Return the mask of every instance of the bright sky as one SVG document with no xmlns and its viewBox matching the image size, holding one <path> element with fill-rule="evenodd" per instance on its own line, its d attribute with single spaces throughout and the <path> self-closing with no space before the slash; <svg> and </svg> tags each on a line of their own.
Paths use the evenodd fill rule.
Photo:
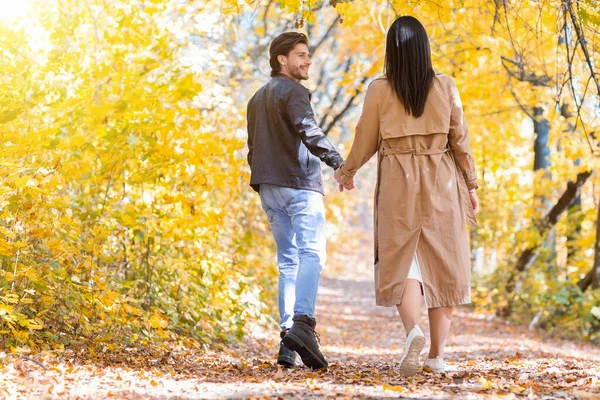
<svg viewBox="0 0 600 400">
<path fill-rule="evenodd" d="M 29 4 L 29 0 L 0 0 L 0 21 L 8 22 L 19 18 L 25 16 Z"/>
</svg>

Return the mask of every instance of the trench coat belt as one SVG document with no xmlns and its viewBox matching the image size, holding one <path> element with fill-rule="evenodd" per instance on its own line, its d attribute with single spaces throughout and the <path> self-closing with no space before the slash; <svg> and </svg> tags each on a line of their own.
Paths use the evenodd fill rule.
<svg viewBox="0 0 600 400">
<path fill-rule="evenodd" d="M 418 156 L 425 155 L 434 155 L 446 153 L 448 150 L 448 148 L 440 148 L 426 149 L 428 148 L 422 149 L 417 147 L 415 148 L 393 149 L 382 149 L 382 155 L 384 156 L 398 154 L 413 154 Z"/>
<path fill-rule="evenodd" d="M 449 153 L 452 158 L 459 191 L 459 200 L 461 204 L 461 207 L 466 215 L 468 224 L 472 226 L 477 226 L 477 221 L 475 217 L 468 192 L 466 179 L 463 174 L 459 173 L 459 171 L 456 162 L 452 153 Z M 421 149 L 418 147 L 414 148 L 394 149 L 380 149 L 380 153 L 382 157 L 385 156 L 399 154 L 413 154 L 418 156 L 425 155 L 433 155 L 446 153 L 449 149 L 445 148 Z"/>
</svg>

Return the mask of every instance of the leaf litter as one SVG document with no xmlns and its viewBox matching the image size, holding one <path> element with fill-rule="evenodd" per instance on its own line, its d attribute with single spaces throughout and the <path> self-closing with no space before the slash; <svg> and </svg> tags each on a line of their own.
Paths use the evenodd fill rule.
<svg viewBox="0 0 600 400">
<path fill-rule="evenodd" d="M 409 379 L 399 375 L 399 360 L 403 347 L 404 332 L 395 309 L 375 307 L 371 282 L 323 278 L 317 311 L 318 327 L 323 345 L 322 350 L 331 364 L 328 372 L 312 371 L 303 367 L 285 369 L 275 363 L 278 346 L 278 332 L 274 328 L 267 336 L 249 336 L 244 342 L 207 350 L 192 349 L 168 343 L 160 349 L 130 348 L 123 352 L 97 352 L 93 355 L 84 351 L 67 350 L 23 355 L 0 354 L 0 398 L 86 399 L 99 398 L 131 399 L 266 398 L 302 399 L 317 398 L 369 398 L 488 399 L 600 399 L 600 348 L 590 344 L 550 337 L 545 333 L 509 325 L 503 321 L 475 313 L 468 308 L 460 308 L 456 311 L 446 349 L 450 372 L 440 374 L 424 371 Z M 422 326 L 428 337 L 427 317 L 423 309 Z M 427 346 L 420 360 L 426 358 Z"/>
</svg>

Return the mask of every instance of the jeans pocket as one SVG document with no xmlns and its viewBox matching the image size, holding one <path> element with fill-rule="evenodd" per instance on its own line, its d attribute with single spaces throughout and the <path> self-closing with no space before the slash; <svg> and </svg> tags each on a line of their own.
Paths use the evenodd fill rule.
<svg viewBox="0 0 600 400">
<path fill-rule="evenodd" d="M 272 225 L 274 220 L 274 210 L 268 207 L 266 208 L 263 207 L 264 210 L 267 216 L 268 221 L 270 225 Z"/>
<path fill-rule="evenodd" d="M 304 211 L 310 207 L 309 194 L 307 190 L 297 189 L 288 189 L 287 207 L 289 215 L 295 215 L 300 213 Z"/>
</svg>

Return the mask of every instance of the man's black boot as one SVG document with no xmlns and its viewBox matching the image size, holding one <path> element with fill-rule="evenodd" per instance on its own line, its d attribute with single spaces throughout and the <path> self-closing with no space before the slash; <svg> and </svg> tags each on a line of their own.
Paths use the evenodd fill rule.
<svg viewBox="0 0 600 400">
<path fill-rule="evenodd" d="M 300 365 L 299 355 L 296 352 L 289 349 L 283 344 L 283 341 L 281 341 L 277 360 L 277 364 L 281 365 L 285 367 L 294 367 Z M 279 336 L 283 339 L 289 330 L 289 329 L 281 332 Z"/>
<path fill-rule="evenodd" d="M 313 369 L 327 369 L 328 365 L 327 361 L 321 352 L 319 348 L 320 343 L 318 334 L 315 330 L 316 324 L 316 320 L 305 315 L 295 315 L 293 318 L 294 323 L 292 327 L 283 338 L 283 344 L 289 349 L 298 353 L 306 366 Z"/>
</svg>

